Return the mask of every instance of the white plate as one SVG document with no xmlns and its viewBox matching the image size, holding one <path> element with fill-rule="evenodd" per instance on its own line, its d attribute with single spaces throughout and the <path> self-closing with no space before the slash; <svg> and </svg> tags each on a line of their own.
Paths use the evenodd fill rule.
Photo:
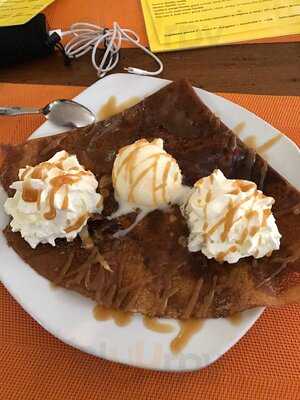
<svg viewBox="0 0 300 400">
<path fill-rule="evenodd" d="M 241 322 L 237 326 L 224 319 L 206 320 L 203 327 L 190 341 L 181 353 L 175 357 L 170 350 L 170 342 L 179 330 L 176 320 L 171 322 L 177 330 L 169 334 L 159 334 L 146 329 L 143 325 L 141 316 L 137 314 L 128 326 L 119 328 L 111 321 L 100 322 L 95 320 L 92 313 L 94 303 L 78 294 L 60 288 L 55 290 L 51 288 L 48 281 L 36 273 L 19 258 L 7 245 L 4 236 L 0 233 L 0 247 L 1 261 L 0 276 L 3 283 L 12 295 L 35 320 L 48 331 L 64 342 L 88 353 L 107 359 L 135 366 L 161 370 L 176 371 L 191 370 L 205 367 L 217 359 L 232 347 L 249 329 L 262 313 L 262 308 L 249 310 L 243 313 Z M 123 74 L 116 74 L 104 78 L 82 92 L 75 99 L 96 112 L 110 96 L 116 96 L 119 103 L 134 96 L 145 97 L 166 85 L 168 81 L 161 79 Z M 256 134 L 258 144 L 262 144 L 279 132 L 267 123 L 248 111 L 218 96 L 200 89 L 195 89 L 198 95 L 225 123 L 228 127 L 233 128 L 242 122 L 245 124 L 241 138 Z M 286 137 L 280 139 L 267 153 L 268 162 L 300 190 L 300 157 L 298 147 Z M 31 137 L 39 137 L 56 133 L 60 130 L 46 121 Z M 0 229 L 9 221 L 2 208 L 6 195 L 0 186 Z"/>
</svg>

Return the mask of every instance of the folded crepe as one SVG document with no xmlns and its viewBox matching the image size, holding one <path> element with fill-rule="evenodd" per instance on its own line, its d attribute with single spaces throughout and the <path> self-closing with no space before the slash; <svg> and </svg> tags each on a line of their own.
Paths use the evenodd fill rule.
<svg viewBox="0 0 300 400">
<path fill-rule="evenodd" d="M 192 318 L 223 317 L 257 306 L 276 306 L 300 301 L 300 193 L 273 169 L 253 150 L 249 148 L 207 108 L 186 80 L 173 83 L 148 97 L 135 106 L 93 127 L 28 141 L 22 145 L 4 147 L 5 159 L 0 178 L 5 190 L 11 195 L 10 184 L 17 179 L 18 170 L 28 165 L 35 165 L 48 159 L 61 149 L 77 155 L 79 162 L 94 173 L 100 182 L 100 190 L 105 196 L 103 216 L 94 217 L 88 222 L 89 246 L 83 246 L 81 238 L 69 243 L 58 239 L 55 247 L 41 244 L 33 250 L 21 237 L 7 226 L 4 232 L 9 245 L 37 272 L 56 284 L 78 292 L 107 307 L 137 312 L 153 317 L 172 317 L 182 319 Z M 128 227 L 135 219 L 135 213 L 112 220 L 104 218 L 117 208 L 110 179 L 115 155 L 120 148 L 141 138 L 159 138 L 164 140 L 165 150 L 177 160 L 184 177 L 184 183 L 191 186 L 200 178 L 210 174 L 217 168 L 223 171 L 227 178 L 252 180 L 265 194 L 276 198 L 273 212 L 282 236 L 280 250 L 273 252 L 272 256 L 259 259 L 243 258 L 237 264 L 220 263 L 206 258 L 201 252 L 193 253 L 189 252 L 186 245 L 188 234 L 186 223 L 176 205 L 169 212 L 155 211 L 146 216 L 130 233 L 120 239 L 112 237 L 115 232 Z"/>
</svg>

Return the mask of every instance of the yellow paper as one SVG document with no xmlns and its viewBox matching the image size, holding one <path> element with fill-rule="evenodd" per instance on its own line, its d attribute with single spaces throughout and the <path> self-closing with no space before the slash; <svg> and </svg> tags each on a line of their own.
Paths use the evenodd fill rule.
<svg viewBox="0 0 300 400">
<path fill-rule="evenodd" d="M 152 51 L 163 51 L 224 44 L 262 38 L 288 35 L 300 33 L 300 0 L 165 0 L 142 0 L 142 4 L 150 47 Z"/>
<path fill-rule="evenodd" d="M 7 26 L 18 25 L 26 23 L 36 15 L 48 5 L 55 0 L 0 0 L 0 27 Z"/>
</svg>

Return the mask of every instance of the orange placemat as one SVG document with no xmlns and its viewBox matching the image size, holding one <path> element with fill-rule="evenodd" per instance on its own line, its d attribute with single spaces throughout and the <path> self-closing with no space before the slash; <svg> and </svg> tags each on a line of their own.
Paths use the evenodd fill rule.
<svg viewBox="0 0 300 400">
<path fill-rule="evenodd" d="M 46 8 L 45 12 L 51 29 L 60 28 L 67 30 L 73 22 L 88 22 L 107 27 L 111 27 L 113 22 L 116 21 L 123 27 L 129 28 L 135 31 L 140 37 L 142 43 L 146 45 L 148 43 L 140 0 L 86 0 L 82 1 L 66 0 L 57 0 Z M 257 42 L 263 43 L 280 42 L 287 42 L 300 41 L 300 35 L 290 35 L 285 37 L 265 39 L 261 39 Z M 132 46 L 125 43 L 124 46 Z M 255 40 L 249 43 L 256 43 Z"/>
<path fill-rule="evenodd" d="M 151 400 L 166 399 L 171 400 L 218 399 L 267 400 L 300 399 L 300 352 L 299 348 L 300 336 L 300 307 L 294 305 L 275 310 L 269 308 L 244 338 L 219 360 L 206 369 L 190 373 L 164 373 L 133 368 L 102 360 L 80 352 L 64 344 L 42 329 L 31 317 L 27 315 L 2 286 L 0 286 L 0 400 L 100 400 L 129 400 L 140 399 Z M 233 94 L 226 94 L 225 97 L 236 102 L 253 111 L 287 134 L 300 145 L 300 97 L 281 97 Z M 28 105 L 43 105 L 53 98 L 66 97 L 73 98 L 82 88 L 76 87 L 0 84 L 0 106 L 9 104 Z M 42 121 L 37 117 L 25 117 L 14 119 L 0 119 L 0 142 L 22 142 Z"/>
</svg>

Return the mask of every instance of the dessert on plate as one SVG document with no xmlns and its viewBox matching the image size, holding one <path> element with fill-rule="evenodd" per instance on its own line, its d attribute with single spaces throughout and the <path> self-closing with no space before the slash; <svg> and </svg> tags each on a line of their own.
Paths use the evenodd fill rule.
<svg viewBox="0 0 300 400">
<path fill-rule="evenodd" d="M 10 197 L 5 204 L 6 211 L 12 218 L 4 233 L 8 243 L 31 268 L 56 284 L 78 292 L 104 306 L 122 310 L 138 312 L 151 317 L 172 317 L 180 319 L 222 317 L 257 306 L 275 306 L 300 301 L 300 194 L 261 157 L 239 140 L 201 101 L 186 80 L 173 83 L 148 97 L 135 106 L 92 127 L 33 140 L 17 146 L 4 146 L 5 160 L 1 172 L 1 182 Z"/>
</svg>

